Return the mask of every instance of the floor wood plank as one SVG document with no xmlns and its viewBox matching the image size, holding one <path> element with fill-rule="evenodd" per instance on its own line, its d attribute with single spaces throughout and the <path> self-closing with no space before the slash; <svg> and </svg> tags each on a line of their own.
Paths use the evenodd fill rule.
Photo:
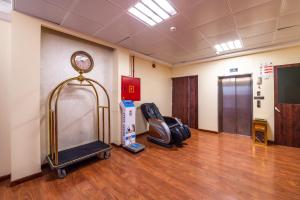
<svg viewBox="0 0 300 200">
<path fill-rule="evenodd" d="M 93 159 L 83 164 L 80 164 L 68 169 L 68 176 L 64 179 L 56 179 L 56 173 L 47 170 L 44 176 L 12 187 L 8 187 L 9 181 L 0 182 L 0 199 L 63 199 L 67 200 L 80 199 L 170 199 L 256 199 L 300 199 L 300 149 L 296 148 L 272 145 L 267 147 L 254 145 L 249 137 L 229 134 L 216 134 L 193 130 L 192 135 L 183 148 L 164 148 L 148 142 L 144 136 L 139 137 L 139 141 L 147 146 L 145 151 L 139 154 L 134 155 L 120 148 L 113 148 L 112 157 L 108 160 Z"/>
</svg>

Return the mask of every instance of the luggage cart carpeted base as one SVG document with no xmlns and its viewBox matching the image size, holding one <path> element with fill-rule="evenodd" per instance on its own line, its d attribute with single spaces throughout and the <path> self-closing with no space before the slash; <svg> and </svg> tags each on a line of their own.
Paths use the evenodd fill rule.
<svg viewBox="0 0 300 200">
<path fill-rule="evenodd" d="M 111 146 L 107 144 L 100 141 L 97 141 L 82 145 L 72 148 L 64 150 L 58 152 L 58 165 L 55 165 L 54 161 L 51 159 L 51 155 L 48 155 L 47 158 L 49 164 L 51 168 L 52 169 L 56 169 L 58 174 L 59 179 L 60 178 L 64 178 L 67 174 L 66 175 L 66 171 L 64 168 L 75 163 L 79 162 L 92 157 L 94 156 L 101 155 L 103 159 L 108 159 L 110 156 L 110 152 L 112 148 Z"/>
</svg>

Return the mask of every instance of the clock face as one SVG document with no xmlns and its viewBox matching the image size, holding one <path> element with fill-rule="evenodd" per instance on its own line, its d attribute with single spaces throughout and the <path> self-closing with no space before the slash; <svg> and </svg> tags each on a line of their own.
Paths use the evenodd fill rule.
<svg viewBox="0 0 300 200">
<path fill-rule="evenodd" d="M 90 60 L 86 55 L 80 54 L 76 56 L 75 59 L 75 63 L 77 66 L 79 68 L 85 71 L 85 70 L 89 69 L 91 65 L 91 61 Z"/>
<path fill-rule="evenodd" d="M 78 51 L 73 54 L 71 58 L 71 63 L 74 69 L 80 73 L 86 73 L 92 70 L 93 66 L 93 61 L 91 56 L 87 53 L 82 51 Z"/>
</svg>

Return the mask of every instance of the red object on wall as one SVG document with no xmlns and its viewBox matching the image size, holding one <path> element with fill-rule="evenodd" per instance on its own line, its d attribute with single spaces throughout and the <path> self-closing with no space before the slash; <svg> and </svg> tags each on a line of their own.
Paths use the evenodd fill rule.
<svg viewBox="0 0 300 200">
<path fill-rule="evenodd" d="M 121 89 L 122 87 L 121 94 L 122 100 L 129 100 L 136 101 L 140 101 L 140 78 L 136 78 L 132 77 L 122 76 L 121 81 Z"/>
</svg>

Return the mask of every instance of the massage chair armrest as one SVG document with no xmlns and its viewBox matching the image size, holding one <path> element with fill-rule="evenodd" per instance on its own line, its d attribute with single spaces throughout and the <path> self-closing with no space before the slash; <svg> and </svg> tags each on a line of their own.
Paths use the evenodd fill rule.
<svg viewBox="0 0 300 200">
<path fill-rule="evenodd" d="M 167 124 L 172 127 L 173 126 L 179 125 L 182 126 L 183 125 L 180 119 L 176 118 L 177 117 L 163 116 L 164 119 Z"/>
</svg>

